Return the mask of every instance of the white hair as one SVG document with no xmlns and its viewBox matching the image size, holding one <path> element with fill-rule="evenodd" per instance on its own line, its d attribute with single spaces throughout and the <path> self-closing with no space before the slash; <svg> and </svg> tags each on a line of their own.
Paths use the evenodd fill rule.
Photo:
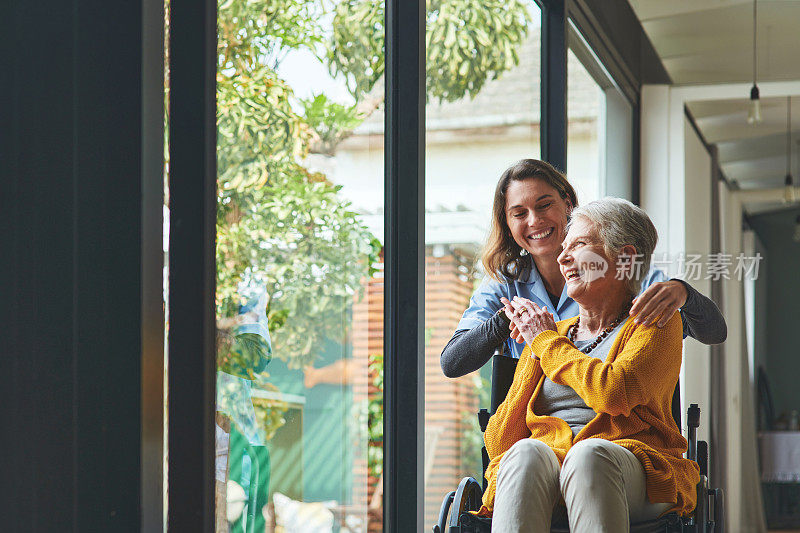
<svg viewBox="0 0 800 533">
<path fill-rule="evenodd" d="M 587 203 L 572 210 L 569 226 L 578 217 L 582 217 L 594 224 L 597 230 L 605 251 L 612 260 L 616 260 L 622 248 L 627 245 L 632 245 L 641 257 L 637 260 L 638 268 L 634 268 L 632 274 L 628 279 L 628 288 L 632 296 L 636 296 L 640 291 L 642 281 L 649 271 L 651 257 L 658 239 L 658 235 L 654 225 L 645 211 L 627 200 L 611 197 L 605 198 Z"/>
</svg>

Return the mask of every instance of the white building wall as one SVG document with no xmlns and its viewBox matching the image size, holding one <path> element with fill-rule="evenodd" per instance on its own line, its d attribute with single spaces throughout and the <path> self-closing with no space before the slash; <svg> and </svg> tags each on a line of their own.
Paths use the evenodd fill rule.
<svg viewBox="0 0 800 533">
<path fill-rule="evenodd" d="M 493 139 L 459 139 L 458 132 L 453 132 L 451 142 L 429 143 L 426 147 L 425 167 L 426 177 L 425 206 L 427 211 L 446 211 L 465 210 L 473 212 L 473 223 L 485 233 L 489 227 L 493 197 L 497 181 L 504 170 L 521 158 L 540 158 L 539 138 L 529 139 L 510 138 L 500 135 Z M 353 204 L 354 209 L 367 213 L 377 213 L 383 209 L 383 174 L 384 170 L 383 137 L 378 134 L 339 147 L 335 157 L 312 156 L 307 163 L 311 169 L 323 171 L 333 183 L 343 186 L 341 193 Z M 568 159 L 568 177 L 578 193 L 580 203 L 599 197 L 597 158 L 597 139 L 588 134 L 570 140 Z"/>
</svg>

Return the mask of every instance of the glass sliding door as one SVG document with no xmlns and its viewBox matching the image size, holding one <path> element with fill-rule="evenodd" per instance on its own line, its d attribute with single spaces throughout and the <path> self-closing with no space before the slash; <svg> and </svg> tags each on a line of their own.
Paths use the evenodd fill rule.
<svg viewBox="0 0 800 533">
<path fill-rule="evenodd" d="M 436 522 L 444 494 L 455 489 L 463 476 L 481 477 L 481 449 L 483 442 L 476 415 L 479 407 L 489 407 L 490 367 L 456 379 L 444 377 L 439 356 L 456 329 L 472 293 L 484 275 L 479 257 L 487 235 L 495 186 L 502 172 L 519 159 L 540 157 L 540 106 L 541 12 L 534 1 L 470 4 L 470 10 L 461 10 L 459 0 L 429 4 L 427 23 L 427 64 L 425 232 L 425 428 L 424 509 L 426 529 Z"/>
<path fill-rule="evenodd" d="M 373 531 L 381 529 L 383 326 L 383 29 L 383 2 L 332 2 L 322 1 L 220 0 L 218 5 L 217 124 L 217 232 L 216 531 Z"/>
</svg>

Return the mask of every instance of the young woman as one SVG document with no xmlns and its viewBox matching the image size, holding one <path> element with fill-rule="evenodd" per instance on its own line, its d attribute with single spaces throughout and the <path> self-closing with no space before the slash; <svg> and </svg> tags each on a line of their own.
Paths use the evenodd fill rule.
<svg viewBox="0 0 800 533">
<path fill-rule="evenodd" d="M 503 312 L 501 298 L 512 300 L 516 296 L 528 299 L 552 313 L 556 321 L 578 316 L 578 305 L 567 293 L 557 260 L 571 211 L 578 206 L 577 196 L 565 176 L 546 162 L 525 158 L 504 171 L 497 185 L 493 204 L 492 229 L 482 259 L 487 276 L 473 295 L 455 333 L 441 354 L 441 364 L 444 374 L 449 377 L 458 377 L 478 369 L 488 361 L 497 347 L 506 342 L 509 354 L 518 358 L 524 347 L 523 338 Z M 685 336 L 690 336 L 705 344 L 723 343 L 727 334 L 725 321 L 714 302 L 702 295 L 684 281 L 667 278 L 660 270 L 650 268 L 642 281 L 642 291 L 634 301 L 630 313 L 639 324 L 663 327 L 679 308 Z"/>
</svg>

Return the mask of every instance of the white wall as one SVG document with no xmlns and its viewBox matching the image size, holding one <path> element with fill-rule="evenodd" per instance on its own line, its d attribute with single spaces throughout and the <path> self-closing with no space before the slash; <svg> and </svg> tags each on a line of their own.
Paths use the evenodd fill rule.
<svg viewBox="0 0 800 533">
<path fill-rule="evenodd" d="M 656 254 L 658 258 L 665 254 L 672 268 L 669 275 L 678 276 L 678 258 L 690 254 L 700 254 L 704 263 L 711 252 L 711 158 L 684 116 L 682 103 L 677 114 L 668 86 L 644 86 L 642 94 L 641 133 L 641 205 L 649 214 L 660 234 Z M 710 414 L 710 348 L 688 337 L 684 344 L 684 362 L 681 372 L 681 401 L 684 412 L 683 423 L 686 429 L 685 410 L 692 403 L 697 403 L 701 409 L 701 416 Z M 711 295 L 710 280 L 686 280 L 702 294 Z M 709 440 L 710 424 L 702 422 L 697 436 L 703 440 Z M 674 146 L 680 146 L 681 150 L 671 151 Z"/>
<path fill-rule="evenodd" d="M 685 187 L 684 192 L 685 205 L 684 210 L 685 224 L 684 251 L 689 254 L 700 254 L 705 258 L 711 251 L 712 236 L 711 231 L 711 198 L 712 176 L 711 170 L 712 160 L 706 149 L 688 121 L 684 120 L 685 157 L 684 162 Z M 710 427 L 707 416 L 711 412 L 710 385 L 710 372 L 711 348 L 691 338 L 687 338 L 684 344 L 684 360 L 683 375 L 685 390 L 683 395 L 684 407 L 695 402 L 701 407 L 701 414 L 706 414 L 705 421 L 698 430 L 698 439 L 709 441 Z M 711 295 L 711 281 L 704 280 L 690 280 L 691 285 L 705 295 Z"/>
</svg>

